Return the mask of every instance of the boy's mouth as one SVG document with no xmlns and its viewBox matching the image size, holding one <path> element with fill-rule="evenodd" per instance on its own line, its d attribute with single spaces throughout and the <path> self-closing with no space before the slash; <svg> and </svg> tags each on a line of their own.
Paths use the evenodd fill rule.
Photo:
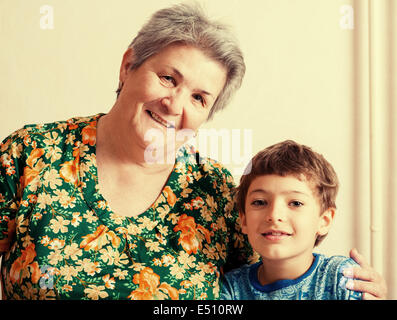
<svg viewBox="0 0 397 320">
<path fill-rule="evenodd" d="M 167 128 L 175 128 L 175 126 L 171 123 L 165 120 L 156 113 L 149 110 L 146 110 L 146 111 L 153 120 L 154 120 L 163 126 Z"/>
<path fill-rule="evenodd" d="M 282 240 L 290 236 L 291 236 L 291 234 L 286 232 L 280 231 L 267 231 L 269 232 L 262 233 L 262 237 L 263 236 L 268 240 L 273 241 Z"/>
</svg>

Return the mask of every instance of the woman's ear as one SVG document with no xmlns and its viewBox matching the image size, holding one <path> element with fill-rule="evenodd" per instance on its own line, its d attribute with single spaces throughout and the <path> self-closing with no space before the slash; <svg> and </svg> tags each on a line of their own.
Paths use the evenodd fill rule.
<svg viewBox="0 0 397 320">
<path fill-rule="evenodd" d="M 133 63 L 135 59 L 134 52 L 132 48 L 128 48 L 124 54 L 120 68 L 120 72 L 119 79 L 120 83 L 124 83 L 131 66 Z"/>
<path fill-rule="evenodd" d="M 335 215 L 336 209 L 334 208 L 329 208 L 323 212 L 320 217 L 319 226 L 317 234 L 321 236 L 326 235 L 329 231 L 331 227 Z"/>
</svg>

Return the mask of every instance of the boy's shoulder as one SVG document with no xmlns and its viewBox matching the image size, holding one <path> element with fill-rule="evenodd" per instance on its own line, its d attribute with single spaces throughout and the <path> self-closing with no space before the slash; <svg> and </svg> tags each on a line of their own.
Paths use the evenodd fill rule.
<svg viewBox="0 0 397 320">
<path fill-rule="evenodd" d="M 318 293 L 322 292 L 327 295 L 331 295 L 327 299 L 345 299 L 354 300 L 361 299 L 361 293 L 352 291 L 346 288 L 346 284 L 349 279 L 342 274 L 345 269 L 353 268 L 359 266 L 354 260 L 348 257 L 339 255 L 330 256 L 328 257 L 322 254 L 316 254 L 318 257 L 318 264 L 315 279 L 317 290 Z"/>
<path fill-rule="evenodd" d="M 223 282 L 222 299 L 276 299 L 331 300 L 361 300 L 361 293 L 352 291 L 346 288 L 346 283 L 349 279 L 343 276 L 343 269 L 359 266 L 354 260 L 344 256 L 332 256 L 328 257 L 321 254 L 314 254 L 315 258 L 313 264 L 305 274 L 298 278 L 293 280 L 281 280 L 271 284 L 261 287 L 254 278 L 258 267 L 262 262 L 249 265 L 245 265 L 239 268 L 226 273 Z"/>
<path fill-rule="evenodd" d="M 348 257 L 340 255 L 328 256 L 321 254 L 315 254 L 316 257 L 317 255 L 319 260 L 318 264 L 318 269 L 324 272 L 341 272 L 343 273 L 344 268 L 349 268 L 359 266 L 354 260 Z"/>
<path fill-rule="evenodd" d="M 254 299 L 253 288 L 251 284 L 251 279 L 250 279 L 257 269 L 261 262 L 258 262 L 253 264 L 247 264 L 240 267 L 232 270 L 226 273 L 223 278 L 222 281 L 221 299 L 226 300 L 241 300 Z"/>
<path fill-rule="evenodd" d="M 257 269 L 259 264 L 261 264 L 261 262 L 256 262 L 258 263 L 250 264 L 246 264 L 239 267 L 231 270 L 225 273 L 224 278 L 234 282 L 239 281 L 243 278 L 249 277 L 250 273 L 252 269 Z"/>
</svg>

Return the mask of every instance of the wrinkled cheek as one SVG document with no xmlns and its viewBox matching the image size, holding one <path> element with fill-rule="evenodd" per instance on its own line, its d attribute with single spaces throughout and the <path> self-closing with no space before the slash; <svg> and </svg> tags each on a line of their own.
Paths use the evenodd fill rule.
<svg viewBox="0 0 397 320">
<path fill-rule="evenodd" d="M 191 130 L 195 132 L 205 123 L 208 117 L 209 111 L 202 112 L 195 110 L 186 110 L 185 108 L 183 116 L 181 120 L 181 124 L 180 128 L 185 129 Z"/>
</svg>

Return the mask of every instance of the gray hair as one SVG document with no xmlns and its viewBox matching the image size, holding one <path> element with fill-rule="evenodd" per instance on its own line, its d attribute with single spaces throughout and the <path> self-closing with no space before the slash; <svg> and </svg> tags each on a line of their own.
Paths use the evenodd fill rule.
<svg viewBox="0 0 397 320">
<path fill-rule="evenodd" d="M 162 9 L 154 13 L 150 19 L 142 28 L 129 46 L 134 50 L 134 61 L 130 69 L 137 68 L 144 63 L 146 59 L 157 53 L 162 49 L 171 44 L 180 43 L 191 45 L 203 50 L 209 57 L 220 63 L 227 69 L 227 78 L 224 87 L 215 102 L 209 114 L 208 119 L 211 119 L 216 112 L 222 110 L 227 104 L 236 90 L 240 88 L 245 72 L 245 65 L 243 55 L 234 36 L 227 26 L 224 24 L 209 20 L 203 10 L 197 3 L 192 4 L 179 4 L 168 8 Z"/>
</svg>

